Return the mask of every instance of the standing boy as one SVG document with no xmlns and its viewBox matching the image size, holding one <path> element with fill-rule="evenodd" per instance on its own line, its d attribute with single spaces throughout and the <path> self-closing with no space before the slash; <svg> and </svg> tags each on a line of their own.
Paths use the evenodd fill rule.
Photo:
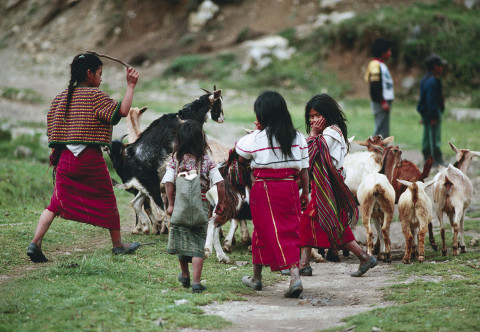
<svg viewBox="0 0 480 332">
<path fill-rule="evenodd" d="M 372 46 L 372 54 L 374 58 L 368 65 L 364 80 L 369 83 L 371 102 L 371 107 L 375 122 L 374 136 L 378 135 L 382 135 L 384 138 L 390 136 L 390 113 L 394 95 L 393 80 L 389 71 L 385 63 L 392 55 L 391 44 L 388 40 L 381 38 L 375 40 Z"/>
<path fill-rule="evenodd" d="M 417 111 L 421 114 L 424 127 L 422 145 L 422 150 L 425 160 L 431 155 L 434 160 L 434 166 L 444 164 L 441 151 L 441 116 L 444 110 L 444 99 L 442 89 L 442 85 L 439 76 L 442 74 L 444 65 L 448 62 L 435 54 L 430 54 L 425 60 L 427 71 L 420 84 L 420 97 L 417 106 Z"/>
</svg>

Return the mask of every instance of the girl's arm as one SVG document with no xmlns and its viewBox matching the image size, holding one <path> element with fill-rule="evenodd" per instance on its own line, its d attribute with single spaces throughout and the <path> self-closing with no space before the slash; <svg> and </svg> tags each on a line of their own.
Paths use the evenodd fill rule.
<svg viewBox="0 0 480 332">
<path fill-rule="evenodd" d="M 128 114 L 132 104 L 133 100 L 134 90 L 139 77 L 139 74 L 134 68 L 130 67 L 128 68 L 127 69 L 127 77 L 126 75 L 127 83 L 127 87 L 124 98 L 123 99 L 120 106 L 119 115 L 122 117 L 126 117 Z"/>
<path fill-rule="evenodd" d="M 225 207 L 224 203 L 225 193 L 225 188 L 224 181 L 221 181 L 216 183 L 218 195 L 218 202 L 215 211 L 216 214 L 221 215 L 223 212 Z"/>
<path fill-rule="evenodd" d="M 170 217 L 171 216 L 173 211 L 174 205 L 175 196 L 174 193 L 174 184 L 171 182 L 166 182 L 165 184 L 165 188 L 168 201 L 169 204 L 167 209 L 167 213 Z"/>
<path fill-rule="evenodd" d="M 303 168 L 299 173 L 302 192 L 300 196 L 300 199 L 302 208 L 306 208 L 308 206 L 309 200 L 309 181 L 308 168 Z"/>
</svg>

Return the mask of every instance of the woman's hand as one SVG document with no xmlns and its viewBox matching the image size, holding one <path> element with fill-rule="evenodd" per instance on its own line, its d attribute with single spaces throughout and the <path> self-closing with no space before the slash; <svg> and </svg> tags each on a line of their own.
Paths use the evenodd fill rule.
<svg viewBox="0 0 480 332">
<path fill-rule="evenodd" d="M 127 83 L 127 85 L 134 87 L 136 86 L 139 77 L 139 73 L 132 67 L 130 67 L 126 69 L 127 73 L 126 77 Z"/>
<path fill-rule="evenodd" d="M 221 215 L 223 212 L 225 208 L 225 207 L 224 203 L 221 203 L 219 202 L 216 207 L 215 212 L 217 215 Z"/>
<path fill-rule="evenodd" d="M 300 199 L 302 211 L 306 209 L 309 203 L 309 194 L 305 192 L 302 191 L 302 194 L 300 195 Z"/>
<path fill-rule="evenodd" d="M 326 119 L 323 117 L 319 117 L 321 118 L 316 119 L 311 122 L 311 134 L 312 136 L 316 136 L 320 134 L 322 134 L 323 131 L 326 127 Z"/>
</svg>

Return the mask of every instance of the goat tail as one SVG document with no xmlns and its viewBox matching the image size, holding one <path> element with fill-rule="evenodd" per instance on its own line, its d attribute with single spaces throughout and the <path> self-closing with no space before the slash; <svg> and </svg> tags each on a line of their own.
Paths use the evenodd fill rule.
<svg viewBox="0 0 480 332">
<path fill-rule="evenodd" d="M 418 185 L 415 183 L 414 182 L 410 188 L 412 196 L 412 201 L 415 206 L 419 199 Z"/>
<path fill-rule="evenodd" d="M 382 185 L 377 183 L 378 184 L 375 184 L 373 191 L 373 196 L 377 197 L 378 196 L 383 196 L 385 193 L 385 189 Z"/>
</svg>

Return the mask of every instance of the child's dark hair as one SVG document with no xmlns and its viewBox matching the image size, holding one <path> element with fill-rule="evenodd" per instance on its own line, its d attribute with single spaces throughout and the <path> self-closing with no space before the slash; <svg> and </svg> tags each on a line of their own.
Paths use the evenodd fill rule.
<svg viewBox="0 0 480 332">
<path fill-rule="evenodd" d="M 383 38 L 378 38 L 373 42 L 371 50 L 372 54 L 375 58 L 379 58 L 380 57 L 392 47 L 392 43 L 388 40 Z"/>
<path fill-rule="evenodd" d="M 349 143 L 347 138 L 348 134 L 346 123 L 346 118 L 344 113 L 341 108 L 338 104 L 333 98 L 326 94 L 320 94 L 312 97 L 307 103 L 305 109 L 305 121 L 306 129 L 307 133 L 310 133 L 311 127 L 310 123 L 310 119 L 309 112 L 313 109 L 319 113 L 325 118 L 326 122 L 326 127 L 333 125 L 337 125 L 341 130 L 347 146 L 348 151 L 350 147 L 350 143 Z"/>
<path fill-rule="evenodd" d="M 186 120 L 179 128 L 176 137 L 174 149 L 173 154 L 176 155 L 176 158 L 179 164 L 182 161 L 185 154 L 189 154 L 194 156 L 197 163 L 201 161 L 204 155 L 208 153 L 210 149 L 207 143 L 205 134 L 200 123 L 194 120 Z"/>
<path fill-rule="evenodd" d="M 68 90 L 66 107 L 66 111 L 68 111 L 75 86 L 79 83 L 84 82 L 87 77 L 87 72 L 89 68 L 92 73 L 95 73 L 99 67 L 103 66 L 102 61 L 95 55 L 88 53 L 83 54 L 79 54 L 75 56 L 70 66 L 71 68 L 71 77 L 69 83 Z"/>
<path fill-rule="evenodd" d="M 270 146 L 273 147 L 273 137 L 280 145 L 282 154 L 287 157 L 294 157 L 291 150 L 292 144 L 297 134 L 293 124 L 285 99 L 277 92 L 273 91 L 266 91 L 258 96 L 254 104 L 254 111 L 257 117 L 257 119 L 266 131 Z"/>
</svg>

